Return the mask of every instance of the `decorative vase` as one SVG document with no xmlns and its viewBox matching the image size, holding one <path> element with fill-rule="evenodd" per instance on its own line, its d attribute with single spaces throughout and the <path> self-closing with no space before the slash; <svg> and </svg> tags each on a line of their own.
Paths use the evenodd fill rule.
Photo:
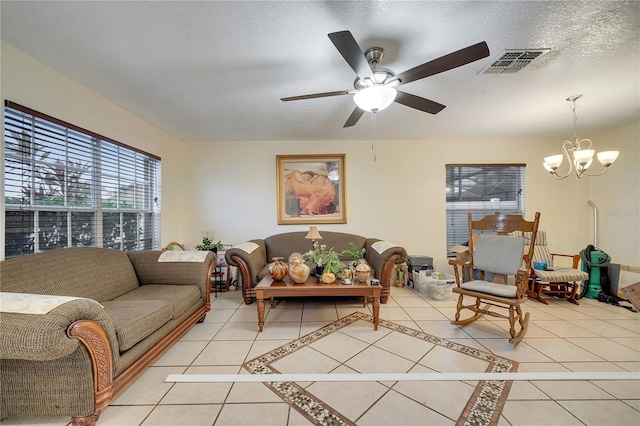
<svg viewBox="0 0 640 426">
<path fill-rule="evenodd" d="M 324 271 L 324 266 L 320 265 L 317 265 L 314 269 L 314 274 L 315 276 L 320 278 L 322 275 Z"/>
<path fill-rule="evenodd" d="M 304 263 L 302 259 L 294 259 L 291 264 L 289 268 L 289 274 L 293 281 L 298 284 L 305 283 L 310 274 L 310 270 L 309 266 Z"/>
<path fill-rule="evenodd" d="M 288 267 L 283 261 L 283 257 L 275 257 L 271 260 L 275 261 L 268 266 L 268 271 L 269 273 L 275 281 L 281 281 L 286 275 L 288 271 Z"/>
<path fill-rule="evenodd" d="M 325 272 L 324 272 L 321 277 L 321 282 L 325 284 L 331 284 L 335 282 L 336 281 L 336 277 L 334 273 L 329 271 Z"/>
<path fill-rule="evenodd" d="M 366 282 L 369 278 L 371 270 L 368 264 L 363 261 L 356 265 L 354 277 L 355 282 Z"/>
</svg>

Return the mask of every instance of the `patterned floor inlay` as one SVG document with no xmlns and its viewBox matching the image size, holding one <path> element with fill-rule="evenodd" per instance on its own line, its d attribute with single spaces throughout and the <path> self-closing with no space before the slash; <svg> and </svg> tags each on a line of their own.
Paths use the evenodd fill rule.
<svg viewBox="0 0 640 426">
<path fill-rule="evenodd" d="M 511 386 L 512 381 L 486 380 L 479 381 L 471 397 L 457 419 L 453 418 L 457 425 L 488 425 L 497 423 Z M 349 419 L 297 383 L 283 381 L 265 383 L 270 389 L 314 424 L 323 425 L 354 425 L 357 419 Z M 372 315 L 355 312 L 347 316 L 304 336 L 290 342 L 245 363 L 244 368 L 253 374 L 265 374 L 290 373 L 286 371 L 278 371 L 272 364 L 277 361 L 359 321 L 373 322 Z M 381 319 L 379 326 L 432 344 L 436 346 L 487 362 L 486 372 L 516 372 L 518 362 L 486 352 Z"/>
</svg>

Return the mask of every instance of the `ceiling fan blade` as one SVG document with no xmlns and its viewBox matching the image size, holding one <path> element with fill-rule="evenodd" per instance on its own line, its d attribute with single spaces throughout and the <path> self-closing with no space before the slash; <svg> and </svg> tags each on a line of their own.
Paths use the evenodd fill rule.
<svg viewBox="0 0 640 426">
<path fill-rule="evenodd" d="M 343 127 L 343 128 L 350 127 L 354 126 L 358 121 L 364 113 L 365 111 L 361 109 L 358 107 L 356 107 L 348 119 Z"/>
<path fill-rule="evenodd" d="M 290 101 L 308 99 L 318 98 L 335 96 L 346 95 L 351 92 L 344 90 L 343 91 L 339 91 L 327 92 L 312 94 L 297 96 L 281 98 L 282 101 Z"/>
<path fill-rule="evenodd" d="M 420 65 L 397 75 L 395 79 L 399 80 L 400 84 L 404 84 L 440 73 L 475 61 L 483 58 L 489 56 L 489 47 L 484 41 L 462 49 Z"/>
<path fill-rule="evenodd" d="M 358 44 L 349 31 L 343 31 L 339 32 L 331 33 L 328 36 L 342 56 L 360 78 L 364 78 L 366 77 L 373 78 L 373 73 L 370 66 Z"/>
<path fill-rule="evenodd" d="M 395 101 L 396 102 L 409 107 L 425 112 L 432 114 L 436 114 L 446 107 L 446 106 L 422 97 L 399 91 L 398 91 L 396 96 Z"/>
</svg>

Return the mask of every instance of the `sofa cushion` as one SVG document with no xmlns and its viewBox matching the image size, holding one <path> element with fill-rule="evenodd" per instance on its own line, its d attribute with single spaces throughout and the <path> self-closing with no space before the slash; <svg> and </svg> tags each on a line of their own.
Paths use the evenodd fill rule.
<svg viewBox="0 0 640 426">
<path fill-rule="evenodd" d="M 104 309 L 112 321 L 114 326 L 120 352 L 127 350 L 143 339 L 150 335 L 161 327 L 172 318 L 172 305 L 164 301 L 154 300 L 118 300 L 103 303 Z"/>
<path fill-rule="evenodd" d="M 172 319 L 179 318 L 182 314 L 199 301 L 201 301 L 201 295 L 200 290 L 197 286 L 183 285 L 144 285 L 116 299 L 116 301 L 162 301 L 172 306 Z"/>
<path fill-rule="evenodd" d="M 0 263 L 0 289 L 4 292 L 26 293 L 77 297 L 93 299 L 100 303 L 114 299 L 138 287 L 138 280 L 133 267 L 126 253 L 119 250 L 90 247 L 72 247 L 52 250 L 5 260 Z"/>
</svg>

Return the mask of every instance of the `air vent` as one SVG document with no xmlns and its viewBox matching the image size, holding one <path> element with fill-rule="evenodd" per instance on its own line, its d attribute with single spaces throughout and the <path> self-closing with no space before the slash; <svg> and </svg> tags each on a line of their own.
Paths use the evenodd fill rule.
<svg viewBox="0 0 640 426">
<path fill-rule="evenodd" d="M 531 63 L 531 62 L 549 52 L 551 50 L 547 48 L 548 49 L 509 49 L 505 50 L 485 68 L 478 73 L 484 74 L 508 74 L 517 72 Z"/>
</svg>

